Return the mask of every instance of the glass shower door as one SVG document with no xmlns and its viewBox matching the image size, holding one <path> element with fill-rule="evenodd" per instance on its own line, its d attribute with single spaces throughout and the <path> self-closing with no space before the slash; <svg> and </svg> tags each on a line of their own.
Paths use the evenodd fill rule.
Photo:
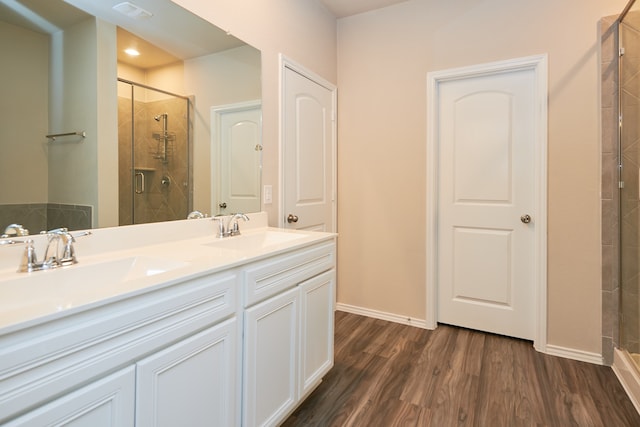
<svg viewBox="0 0 640 427">
<path fill-rule="evenodd" d="M 156 89 L 119 80 L 119 177 L 120 225 L 146 223 L 181 219 L 185 219 L 190 209 L 191 201 L 189 162 L 190 137 L 189 132 L 189 99 Z"/>
<path fill-rule="evenodd" d="M 640 48 L 640 11 L 630 10 L 619 26 L 620 45 L 624 52 L 620 59 L 619 80 L 621 118 L 619 158 L 621 163 L 621 180 L 624 184 L 620 190 L 620 287 L 621 291 L 620 342 L 620 347 L 628 351 L 636 363 L 640 364 L 640 208 L 639 182 L 640 158 Z"/>
</svg>

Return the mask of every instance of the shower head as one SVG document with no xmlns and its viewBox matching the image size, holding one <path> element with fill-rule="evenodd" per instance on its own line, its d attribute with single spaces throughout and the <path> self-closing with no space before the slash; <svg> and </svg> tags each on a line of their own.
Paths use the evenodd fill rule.
<svg viewBox="0 0 640 427">
<path fill-rule="evenodd" d="M 159 122 L 162 118 L 165 118 L 166 120 L 167 114 L 168 113 L 162 113 L 164 114 L 156 115 L 154 118 L 154 120 Z"/>
</svg>

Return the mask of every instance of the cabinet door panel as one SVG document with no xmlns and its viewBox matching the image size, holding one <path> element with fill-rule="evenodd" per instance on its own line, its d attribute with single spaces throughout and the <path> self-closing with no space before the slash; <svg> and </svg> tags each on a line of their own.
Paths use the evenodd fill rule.
<svg viewBox="0 0 640 427">
<path fill-rule="evenodd" d="M 292 408 L 297 398 L 296 391 L 297 344 L 298 289 L 294 288 L 246 310 L 245 315 L 244 381 L 243 410 L 243 421 L 246 426 L 276 425 Z"/>
<path fill-rule="evenodd" d="M 300 311 L 301 315 L 300 334 L 300 387 L 299 396 L 303 397 L 313 389 L 333 365 L 334 323 L 334 304 L 335 270 L 331 270 L 300 284 Z"/>
<path fill-rule="evenodd" d="M 183 425 L 192 427 L 203 426 L 236 426 L 235 414 L 236 402 L 236 335 L 236 319 L 234 318 L 201 332 L 137 363 L 136 426 L 170 427 Z"/>
<path fill-rule="evenodd" d="M 89 385 L 72 392 L 6 424 L 7 427 L 25 426 L 42 426 L 46 425 L 82 427 L 121 427 L 134 426 L 135 384 L 135 368 L 131 366 L 108 376 Z"/>
</svg>

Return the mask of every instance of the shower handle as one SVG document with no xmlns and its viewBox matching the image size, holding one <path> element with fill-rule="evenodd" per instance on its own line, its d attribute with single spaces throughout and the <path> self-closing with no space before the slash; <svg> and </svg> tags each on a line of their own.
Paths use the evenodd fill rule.
<svg viewBox="0 0 640 427">
<path fill-rule="evenodd" d="M 136 172 L 135 175 L 136 179 L 135 180 L 135 192 L 136 194 L 140 194 L 144 193 L 145 189 L 145 177 L 143 172 Z M 139 180 L 136 178 L 140 178 Z"/>
</svg>

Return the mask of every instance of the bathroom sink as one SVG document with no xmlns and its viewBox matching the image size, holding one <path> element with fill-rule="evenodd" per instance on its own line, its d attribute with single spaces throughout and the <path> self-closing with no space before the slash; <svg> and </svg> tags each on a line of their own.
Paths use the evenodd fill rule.
<svg viewBox="0 0 640 427">
<path fill-rule="evenodd" d="M 261 230 L 256 232 L 248 232 L 244 234 L 224 238 L 220 238 L 204 244 L 206 246 L 244 251 L 261 250 L 292 242 L 307 237 L 305 233 L 280 230 Z"/>
<path fill-rule="evenodd" d="M 29 273 L 12 273 L 0 278 L 0 324 L 4 320 L 16 316 L 20 318 L 37 313 L 46 314 L 67 309 L 96 301 L 136 289 L 134 280 L 142 279 L 163 274 L 187 266 L 189 263 L 159 257 L 141 256 L 130 257 L 86 264 L 80 263 L 72 266 Z"/>
</svg>

